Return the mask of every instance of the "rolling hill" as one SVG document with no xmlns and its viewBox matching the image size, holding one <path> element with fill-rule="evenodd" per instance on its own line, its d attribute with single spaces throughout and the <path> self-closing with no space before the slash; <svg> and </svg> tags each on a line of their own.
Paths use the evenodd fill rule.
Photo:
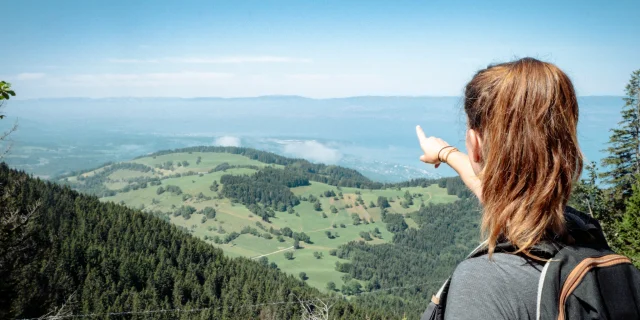
<svg viewBox="0 0 640 320">
<path fill-rule="evenodd" d="M 324 291 L 343 288 L 349 282 L 357 281 L 364 287 L 371 281 L 353 280 L 335 266 L 347 263 L 353 258 L 338 254 L 342 246 L 360 241 L 370 245 L 391 243 L 396 233 L 420 227 L 410 216 L 421 208 L 433 204 L 452 203 L 460 198 L 436 180 L 416 180 L 402 184 L 385 184 L 373 182 L 354 170 L 282 157 L 271 153 L 251 149 L 227 147 L 194 147 L 160 152 L 125 162 L 108 164 L 93 170 L 68 174 L 55 180 L 81 191 L 100 196 L 100 201 L 118 203 L 150 213 L 223 250 L 229 256 L 250 258 L 297 276 L 305 272 L 304 280 L 310 285 Z"/>
</svg>

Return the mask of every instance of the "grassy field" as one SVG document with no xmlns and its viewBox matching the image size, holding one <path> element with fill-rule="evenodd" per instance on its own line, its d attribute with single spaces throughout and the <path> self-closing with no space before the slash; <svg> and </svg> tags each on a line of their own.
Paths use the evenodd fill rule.
<svg viewBox="0 0 640 320">
<path fill-rule="evenodd" d="M 217 211 L 215 219 L 205 219 L 201 213 L 193 213 L 188 220 L 181 216 L 168 215 L 170 222 L 185 228 L 194 235 L 224 250 L 229 256 L 241 256 L 257 259 L 264 256 L 284 271 L 296 275 L 303 271 L 308 275 L 307 283 L 324 291 L 328 281 L 333 281 L 339 289 L 343 283 L 342 274 L 335 270 L 335 262 L 341 260 L 329 252 L 350 241 L 361 240 L 361 232 L 373 232 L 376 228 L 380 237 L 374 237 L 370 244 L 389 242 L 393 236 L 382 222 L 380 208 L 370 205 L 376 203 L 379 196 L 388 197 L 390 204 L 389 212 L 404 214 L 416 211 L 421 204 L 451 202 L 457 199 L 435 184 L 426 188 L 416 187 L 396 189 L 374 190 L 338 187 L 312 181 L 309 186 L 291 188 L 292 192 L 302 200 L 312 195 L 318 198 L 323 211 L 315 211 L 311 202 L 303 201 L 294 208 L 295 213 L 279 212 L 269 223 L 254 215 L 243 205 L 221 197 L 209 188 L 213 181 L 219 182 L 222 175 L 249 175 L 257 171 L 250 168 L 236 168 L 210 173 L 208 171 L 225 162 L 231 165 L 265 167 L 266 164 L 238 155 L 222 153 L 178 153 L 136 159 L 131 161 L 155 168 L 150 173 L 126 169 L 116 170 L 109 175 L 105 186 L 112 190 L 118 190 L 128 185 L 130 179 L 145 177 L 160 177 L 163 189 L 170 185 L 179 187 L 184 194 L 178 195 L 168 192 L 157 194 L 158 186 L 149 186 L 103 198 L 101 200 L 114 202 L 149 211 L 171 212 L 184 205 L 192 206 L 199 211 L 209 206 Z M 305 232 L 311 239 L 311 243 L 301 243 L 301 249 L 293 250 L 293 240 L 287 237 L 281 242 L 274 235 L 272 239 L 245 234 L 226 244 L 215 244 L 212 238 L 240 231 L 247 226 L 258 229 L 261 234 L 268 233 L 257 227 L 257 222 L 267 230 L 289 227 L 295 232 Z M 189 165 L 167 170 L 155 167 L 168 161 L 177 162 L 188 161 Z M 407 190 L 414 196 L 413 204 L 405 209 L 400 205 Z M 165 178 L 169 175 L 193 171 L 199 174 L 174 178 Z M 355 212 L 364 222 L 354 226 L 352 216 Z M 294 251 L 294 258 L 288 261 L 283 254 L 288 251 Z M 333 190 L 337 197 L 323 197 L 323 192 Z M 418 228 L 417 224 L 409 218 L 405 219 L 409 227 Z M 103 169 L 98 169 L 82 175 L 88 177 Z M 364 206 L 357 203 L 357 197 L 363 198 Z M 313 252 L 320 252 L 323 258 L 317 259 Z M 337 213 L 331 213 L 331 206 L 336 207 Z M 201 192 L 205 199 L 196 199 Z M 75 181 L 76 177 L 69 177 L 67 181 Z M 191 199 L 183 198 L 186 193 Z M 199 156 L 200 162 L 196 163 Z"/>
</svg>

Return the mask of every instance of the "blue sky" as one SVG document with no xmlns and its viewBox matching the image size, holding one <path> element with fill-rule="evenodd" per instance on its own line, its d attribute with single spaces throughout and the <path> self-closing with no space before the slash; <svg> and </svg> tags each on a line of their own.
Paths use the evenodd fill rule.
<svg viewBox="0 0 640 320">
<path fill-rule="evenodd" d="M 580 95 L 621 95 L 631 72 L 640 67 L 640 18 L 640 1 L 398 1 L 263 1 L 80 1 L 6 1 L 2 3 L 4 33 L 0 53 L 0 78 L 11 81 L 21 98 L 62 97 L 173 96 L 180 97 L 217 96 L 226 97 L 288 94 L 315 97 L 339 97 L 359 95 L 458 95 L 475 71 L 490 63 L 531 56 L 555 63 L 571 76 Z"/>
</svg>

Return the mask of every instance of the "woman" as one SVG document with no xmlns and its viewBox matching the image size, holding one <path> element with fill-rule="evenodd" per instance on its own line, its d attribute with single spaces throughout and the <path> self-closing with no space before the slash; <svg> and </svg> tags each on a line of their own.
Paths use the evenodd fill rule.
<svg viewBox="0 0 640 320">
<path fill-rule="evenodd" d="M 578 104 L 573 86 L 567 75 L 554 65 L 529 58 L 525 58 L 512 62 L 494 65 L 478 72 L 465 88 L 464 106 L 467 117 L 466 148 L 468 156 L 441 139 L 427 136 L 418 125 L 417 132 L 424 153 L 419 160 L 437 167 L 442 163 L 450 165 L 479 199 L 483 207 L 482 228 L 489 254 L 465 260 L 456 269 L 451 280 L 444 319 L 535 319 L 537 286 L 544 260 L 535 254 L 532 247 L 544 240 L 569 241 L 564 212 L 574 182 L 580 177 L 583 161 L 577 138 Z M 509 241 L 516 251 L 507 253 L 496 251 L 496 244 Z"/>
</svg>

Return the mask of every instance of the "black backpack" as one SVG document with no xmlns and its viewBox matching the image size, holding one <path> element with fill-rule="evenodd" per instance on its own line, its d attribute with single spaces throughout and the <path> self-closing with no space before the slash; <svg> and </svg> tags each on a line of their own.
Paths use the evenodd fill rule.
<svg viewBox="0 0 640 320">
<path fill-rule="evenodd" d="M 543 267 L 539 281 L 537 297 L 537 313 L 536 320 L 613 319 L 640 319 L 640 271 L 634 267 L 629 258 L 619 255 L 612 251 L 608 245 L 598 222 L 589 216 L 568 206 L 565 215 L 569 231 L 576 243 L 572 245 L 564 245 L 557 242 L 544 242 L 534 247 L 531 253 L 548 260 Z M 446 309 L 446 302 L 450 281 L 450 277 L 432 298 L 431 302 L 420 320 L 443 320 Z M 496 252 L 516 252 L 515 248 L 508 243 L 499 243 Z M 480 245 L 467 258 L 477 257 L 486 254 L 487 250 L 484 245 Z"/>
</svg>

